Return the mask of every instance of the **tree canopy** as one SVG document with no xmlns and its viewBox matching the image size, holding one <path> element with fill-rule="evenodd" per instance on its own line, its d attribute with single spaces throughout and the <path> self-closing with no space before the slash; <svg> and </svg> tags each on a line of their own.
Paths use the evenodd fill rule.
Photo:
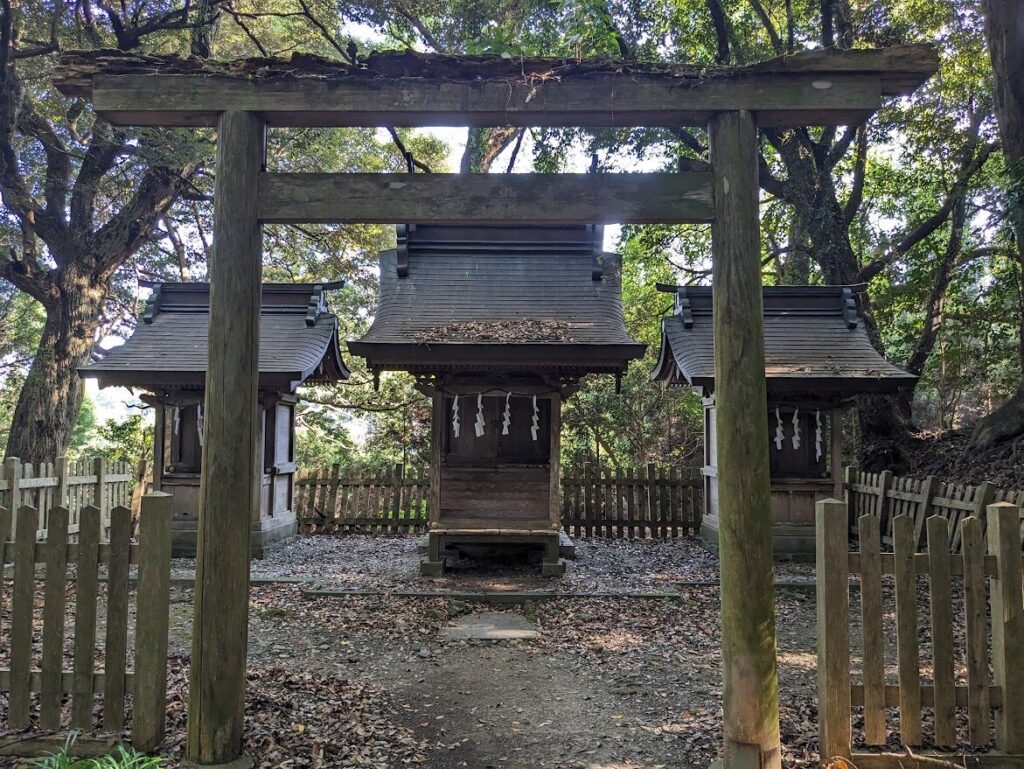
<svg viewBox="0 0 1024 769">
<path fill-rule="evenodd" d="M 353 62 L 371 50 L 397 49 L 516 56 L 612 57 L 649 62 L 748 63 L 809 48 L 933 43 L 941 54 L 941 72 L 913 96 L 892 102 L 863 126 L 761 131 L 762 264 L 765 283 L 860 283 L 871 338 L 890 360 L 922 377 L 911 396 L 888 403 L 862 402 L 858 427 L 865 456 L 892 466 L 906 461 L 915 430 L 963 430 L 1007 400 L 1019 388 L 1024 364 L 1024 263 L 1013 217 L 1013 178 L 996 117 L 996 92 L 982 5 L 974 0 L 824 0 L 812 4 L 777 0 L 385 0 L 358 3 L 321 0 L 133 0 L 123 3 L 4 2 L 0 62 L 0 185 L 4 247 L 0 260 L 0 437 L 11 424 L 6 452 L 40 461 L 68 448 L 82 396 L 75 369 L 95 354 L 99 339 L 128 333 L 138 309 L 140 279 L 202 280 L 210 246 L 212 132 L 117 129 L 94 117 L 88 104 L 59 96 L 49 80 L 57 52 L 73 48 L 106 47 L 227 59 L 307 52 Z M 499 126 L 442 133 L 393 128 L 273 130 L 267 164 L 277 170 L 346 171 L 666 170 L 701 168 L 707 161 L 707 136 L 692 129 L 520 129 Z M 566 409 L 565 462 L 595 460 L 621 465 L 657 460 L 686 462 L 700 455 L 699 404 L 691 394 L 658 390 L 646 380 L 669 301 L 653 290 L 653 282 L 709 283 L 709 230 L 699 226 L 625 227 L 615 246 L 624 256 L 624 299 L 630 333 L 648 345 L 648 358 L 632 366 L 617 396 L 608 378 L 590 378 Z M 428 412 L 406 376 L 384 376 L 378 393 L 356 359 L 352 384 L 309 391 L 299 416 L 305 461 L 386 463 L 423 457 Z M 267 280 L 349 279 L 346 288 L 331 297 L 346 338 L 358 336 L 373 314 L 376 288 L 374 254 L 391 243 L 394 233 L 380 226 L 281 226 L 265 230 Z"/>
</svg>

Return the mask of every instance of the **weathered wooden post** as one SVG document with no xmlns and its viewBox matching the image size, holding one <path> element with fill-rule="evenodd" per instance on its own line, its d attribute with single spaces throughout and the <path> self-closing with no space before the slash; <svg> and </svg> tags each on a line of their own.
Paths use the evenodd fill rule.
<svg viewBox="0 0 1024 769">
<path fill-rule="evenodd" d="M 835 756 L 849 758 L 851 737 L 849 620 L 848 515 L 846 504 L 835 498 L 816 502 L 816 592 L 818 668 L 818 709 L 820 754 L 823 762 Z"/>
<path fill-rule="evenodd" d="M 1015 505 L 1005 502 L 989 505 L 987 509 L 988 553 L 997 557 L 997 574 L 991 578 L 992 660 L 994 683 L 1002 688 L 1003 702 L 995 717 L 996 745 L 1006 753 L 1019 753 L 1024 750 L 1024 651 L 1024 601 L 1021 576 L 1022 570 L 1020 519 L 1019 508 Z"/>
<path fill-rule="evenodd" d="M 157 492 L 143 496 L 140 504 L 138 594 L 147 598 L 138 605 L 136 625 L 135 650 L 134 705 L 132 745 L 142 751 L 154 751 L 163 739 L 165 727 L 169 609 L 169 591 L 173 498 L 168 493 Z"/>
<path fill-rule="evenodd" d="M 712 241 L 719 516 L 720 520 L 721 626 L 723 653 L 725 767 L 739 769 L 769 769 L 781 767 L 777 682 L 767 412 L 756 404 L 766 403 L 759 228 L 757 127 L 752 112 L 744 110 L 718 113 L 708 124 L 714 180 L 715 216 Z"/>
<path fill-rule="evenodd" d="M 261 229 L 257 219 L 257 188 L 264 157 L 264 122 L 252 112 L 226 111 L 218 120 L 214 209 L 214 251 L 210 267 L 209 353 L 204 406 L 205 421 L 197 547 L 194 618 L 188 718 L 188 759 L 201 764 L 228 763 L 241 755 L 247 642 L 251 515 L 258 504 L 258 403 L 257 399 L 261 273 Z"/>
</svg>

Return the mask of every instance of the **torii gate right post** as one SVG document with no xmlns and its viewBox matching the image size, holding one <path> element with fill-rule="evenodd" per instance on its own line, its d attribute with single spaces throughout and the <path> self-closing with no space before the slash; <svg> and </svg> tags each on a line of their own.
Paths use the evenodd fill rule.
<svg viewBox="0 0 1024 769">
<path fill-rule="evenodd" d="M 96 112 L 118 126 L 219 126 L 205 434 L 189 718 L 189 758 L 205 765 L 227 764 L 241 756 L 248 618 L 249 522 L 256 505 L 257 378 L 262 223 L 519 223 L 552 224 L 712 222 L 724 696 L 725 763 L 728 769 L 778 769 L 780 757 L 761 295 L 757 126 L 857 125 L 881 106 L 883 96 L 908 95 L 937 70 L 937 55 L 926 47 L 910 46 L 880 50 L 806 52 L 745 68 L 710 70 L 702 66 L 649 69 L 637 64 L 519 60 L 509 61 L 373 54 L 358 69 L 339 63 L 259 60 L 247 74 L 244 67 L 97 51 L 65 54 L 57 80 L 66 95 L 92 99 Z M 712 172 L 589 175 L 281 174 L 263 169 L 263 131 L 266 126 L 696 126 L 709 128 Z"/>
</svg>

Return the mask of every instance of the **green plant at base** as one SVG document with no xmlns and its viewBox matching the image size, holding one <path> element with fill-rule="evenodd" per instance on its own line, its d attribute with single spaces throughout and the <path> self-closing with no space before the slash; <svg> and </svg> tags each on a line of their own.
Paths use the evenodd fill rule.
<svg viewBox="0 0 1024 769">
<path fill-rule="evenodd" d="M 164 758 L 149 756 L 134 749 L 119 745 L 114 753 L 96 758 L 76 758 L 71 754 L 74 744 L 78 737 L 78 732 L 71 732 L 66 739 L 64 745 L 57 751 L 45 757 L 33 760 L 30 765 L 35 769 L 162 769 Z"/>
</svg>

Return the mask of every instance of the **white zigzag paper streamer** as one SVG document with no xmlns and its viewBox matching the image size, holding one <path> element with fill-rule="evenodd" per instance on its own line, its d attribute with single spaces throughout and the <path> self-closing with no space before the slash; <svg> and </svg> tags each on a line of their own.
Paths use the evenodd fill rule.
<svg viewBox="0 0 1024 769">
<path fill-rule="evenodd" d="M 485 426 L 483 410 L 482 394 L 478 394 L 477 401 L 477 412 L 474 426 L 476 437 L 482 437 L 485 433 Z"/>
<path fill-rule="evenodd" d="M 510 411 L 510 401 L 511 393 L 507 393 L 503 418 L 502 431 L 502 435 L 508 435 L 511 422 Z"/>
<path fill-rule="evenodd" d="M 536 395 L 534 395 L 532 399 L 533 413 L 531 431 L 532 441 L 538 441 L 539 423 L 539 412 Z"/>
<path fill-rule="evenodd" d="M 793 414 L 792 421 L 793 430 L 792 445 L 795 450 L 800 448 L 801 443 L 799 423 L 799 408 L 796 408 Z"/>
<path fill-rule="evenodd" d="M 784 439 L 784 429 L 783 429 L 780 411 L 778 405 L 775 410 L 775 416 L 777 424 L 776 427 L 774 440 L 777 450 L 782 450 Z"/>
<path fill-rule="evenodd" d="M 822 451 L 823 433 L 820 409 L 816 411 L 815 417 L 816 419 L 815 442 L 816 461 L 820 461 L 823 452 Z"/>
<path fill-rule="evenodd" d="M 459 401 L 459 396 L 455 395 L 453 403 L 452 412 L 453 415 L 452 422 L 453 437 L 458 438 L 460 434 L 460 430 Z"/>
</svg>

